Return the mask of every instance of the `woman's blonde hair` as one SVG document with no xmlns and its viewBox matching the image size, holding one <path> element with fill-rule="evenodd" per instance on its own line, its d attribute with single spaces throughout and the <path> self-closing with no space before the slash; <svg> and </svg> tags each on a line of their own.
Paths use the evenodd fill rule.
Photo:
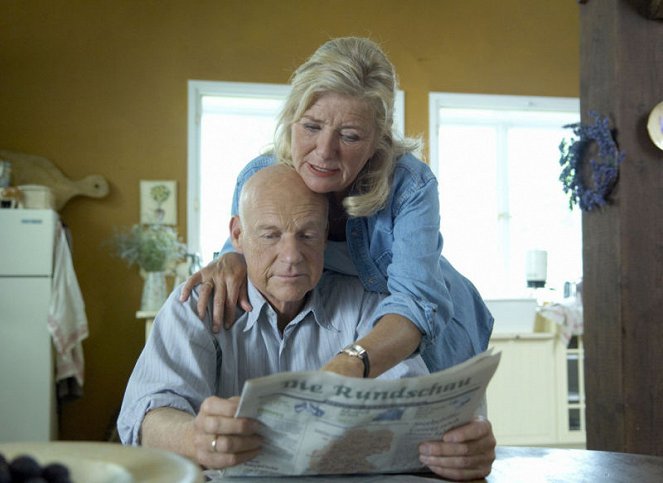
<svg viewBox="0 0 663 483">
<path fill-rule="evenodd" d="M 316 101 L 322 94 L 331 92 L 364 100 L 373 109 L 376 132 L 376 151 L 358 175 L 350 190 L 350 194 L 342 202 L 349 216 L 370 216 L 385 205 L 390 192 L 392 174 L 398 157 L 417 148 L 418 141 L 406 139 L 396 140 L 393 133 L 393 121 L 394 101 L 397 83 L 394 67 L 377 44 L 367 38 L 346 37 L 331 40 L 322 45 L 314 54 L 293 73 L 290 81 L 292 89 L 279 116 L 274 145 L 275 154 L 280 161 L 292 165 L 291 145 L 292 141 L 291 128 Z"/>
</svg>

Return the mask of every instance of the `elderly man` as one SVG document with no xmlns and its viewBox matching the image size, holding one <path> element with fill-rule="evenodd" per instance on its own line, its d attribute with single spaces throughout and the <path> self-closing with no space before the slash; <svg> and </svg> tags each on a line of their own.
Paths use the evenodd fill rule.
<svg viewBox="0 0 663 483">
<path fill-rule="evenodd" d="M 257 422 L 234 417 L 242 387 L 246 380 L 278 372 L 319 369 L 344 347 L 371 331 L 368 322 L 383 296 L 365 291 L 357 278 L 323 271 L 324 249 L 327 237 L 327 200 L 325 196 L 311 192 L 294 170 L 284 165 L 274 165 L 255 174 L 246 184 L 241 194 L 239 215 L 230 222 L 231 240 L 236 250 L 244 255 L 247 263 L 249 296 L 254 311 L 240 314 L 231 329 L 217 335 L 211 329 L 211 306 L 202 325 L 197 315 L 197 290 L 185 305 L 178 302 L 179 290 L 175 290 L 158 315 L 147 343 L 129 380 L 118 423 L 119 433 L 123 443 L 159 447 L 178 452 L 209 468 L 221 468 L 238 464 L 254 457 L 260 450 L 261 439 L 256 435 Z M 422 445 L 422 462 L 426 457 L 428 444 L 434 459 L 440 455 L 451 458 L 446 464 L 459 469 L 492 459 L 490 453 L 494 447 L 491 431 L 487 436 L 481 423 L 472 423 L 447 434 L 445 442 L 430 442 Z M 421 358 L 415 355 L 379 376 L 395 378 L 424 374 L 428 372 Z"/>
</svg>

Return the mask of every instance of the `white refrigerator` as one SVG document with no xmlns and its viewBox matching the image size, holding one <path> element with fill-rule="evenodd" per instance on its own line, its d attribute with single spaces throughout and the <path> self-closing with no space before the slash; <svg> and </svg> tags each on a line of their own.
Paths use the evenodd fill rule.
<svg viewBox="0 0 663 483">
<path fill-rule="evenodd" d="M 57 429 L 54 376 L 53 347 L 47 323 L 51 293 L 55 231 L 58 215 L 54 210 L 0 209 L 0 442 L 17 441 L 45 441 L 56 439 Z"/>
</svg>

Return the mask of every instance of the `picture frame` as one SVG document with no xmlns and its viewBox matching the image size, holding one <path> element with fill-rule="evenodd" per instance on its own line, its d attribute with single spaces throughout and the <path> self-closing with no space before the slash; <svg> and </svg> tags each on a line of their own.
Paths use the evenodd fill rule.
<svg viewBox="0 0 663 483">
<path fill-rule="evenodd" d="M 177 182 L 173 180 L 140 180 L 140 220 L 141 224 L 152 224 L 177 225 Z"/>
</svg>

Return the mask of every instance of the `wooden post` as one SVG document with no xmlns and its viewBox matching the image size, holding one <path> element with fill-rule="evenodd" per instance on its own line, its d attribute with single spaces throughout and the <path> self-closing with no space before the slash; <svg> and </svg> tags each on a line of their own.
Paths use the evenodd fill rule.
<svg viewBox="0 0 663 483">
<path fill-rule="evenodd" d="M 588 449 L 663 455 L 663 154 L 649 138 L 646 127 L 648 115 L 654 106 L 663 101 L 663 22 L 646 17 L 634 2 L 625 0 L 589 0 L 579 5 L 581 32 L 581 114 L 583 122 L 590 122 L 589 110 L 607 115 L 616 131 L 616 142 L 626 155 L 613 196 L 614 202 L 603 209 L 583 213 L 584 315 L 586 360 L 585 364 L 587 440 Z"/>
</svg>

